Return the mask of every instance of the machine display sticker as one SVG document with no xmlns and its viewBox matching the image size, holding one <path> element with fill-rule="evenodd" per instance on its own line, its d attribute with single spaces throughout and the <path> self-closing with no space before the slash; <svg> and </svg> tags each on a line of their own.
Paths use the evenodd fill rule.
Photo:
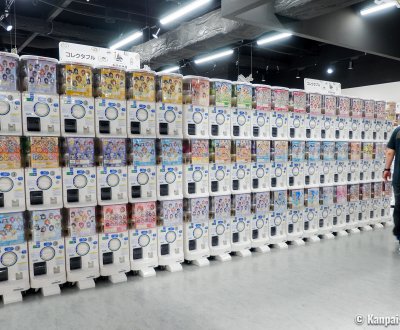
<svg viewBox="0 0 400 330">
<path fill-rule="evenodd" d="M 156 202 L 144 202 L 142 203 L 136 203 L 132 204 L 132 223 L 134 228 L 139 230 L 143 229 L 156 228 L 156 221 L 157 217 L 156 210 Z"/>
<path fill-rule="evenodd" d="M 166 226 L 172 226 L 181 225 L 183 221 L 183 201 L 181 200 L 172 200 L 168 201 L 162 201 L 160 205 L 161 209 L 160 210 L 160 215 L 163 221 L 163 225 Z"/>
<path fill-rule="evenodd" d="M 319 115 L 323 112 L 321 111 L 322 105 L 322 95 L 317 93 L 311 93 L 309 94 L 308 95 L 308 100 L 309 112 L 310 114 Z"/>
<path fill-rule="evenodd" d="M 312 207 L 315 208 L 319 206 L 319 188 L 311 188 L 307 190 L 307 201 L 308 207 Z"/>
<path fill-rule="evenodd" d="M 364 102 L 363 100 L 358 98 L 355 98 L 351 100 L 351 108 L 352 116 L 358 118 L 362 117 L 363 108 L 364 106 Z"/>
<path fill-rule="evenodd" d="M 351 142 L 350 145 L 350 155 L 349 153 L 350 160 L 360 160 L 361 158 L 361 143 L 357 142 Z"/>
<path fill-rule="evenodd" d="M 362 200 L 369 200 L 371 197 L 371 183 L 365 183 L 361 185 L 361 189 L 362 197 L 361 195 Z"/>
<path fill-rule="evenodd" d="M 61 214 L 59 209 L 55 210 L 48 210 L 32 211 L 31 215 L 32 227 L 32 238 L 34 242 L 39 241 L 48 241 L 57 240 L 62 237 Z"/>
<path fill-rule="evenodd" d="M 163 75 L 159 78 L 161 79 L 161 84 L 162 102 L 165 103 L 178 104 L 182 104 L 182 77 L 180 77 L 172 75 Z"/>
<path fill-rule="evenodd" d="M 293 112 L 298 113 L 305 113 L 306 111 L 306 106 L 307 102 L 306 97 L 306 93 L 303 91 L 297 90 L 292 92 L 292 100 L 291 100 L 293 108 Z"/>
<path fill-rule="evenodd" d="M 58 137 L 30 137 L 30 150 L 31 162 L 30 166 L 33 168 L 54 168 L 59 167 L 59 152 Z"/>
<path fill-rule="evenodd" d="M 237 194 L 239 195 L 234 195 L 232 199 L 233 205 L 233 207 L 232 207 L 235 211 L 235 216 L 247 216 L 251 214 L 251 194 Z"/>
<path fill-rule="evenodd" d="M 288 111 L 289 101 L 289 91 L 286 89 L 276 88 L 272 88 L 272 96 L 273 110 L 286 112 Z"/>
<path fill-rule="evenodd" d="M 234 141 L 236 157 L 236 162 L 241 162 L 250 163 L 251 161 L 251 141 L 249 140 L 236 140 Z"/>
<path fill-rule="evenodd" d="M 345 185 L 341 185 L 343 186 L 336 186 L 336 203 L 338 204 L 342 204 L 347 203 L 347 186 Z"/>
<path fill-rule="evenodd" d="M 369 143 L 364 142 L 363 144 L 362 142 L 362 147 L 363 159 L 366 160 L 371 160 L 373 159 L 373 155 L 374 143 Z"/>
<path fill-rule="evenodd" d="M 95 153 L 94 148 L 94 138 L 66 138 L 67 145 L 69 157 L 69 166 L 73 167 L 78 166 L 85 166 L 89 167 L 94 166 L 94 161 L 95 163 L 94 156 Z"/>
<path fill-rule="evenodd" d="M 349 159 L 349 143 L 347 142 L 336 142 L 336 148 L 337 160 L 340 161 L 344 161 Z"/>
<path fill-rule="evenodd" d="M 98 79 L 97 85 L 100 90 L 99 91 L 98 95 L 103 98 L 108 98 L 112 99 L 125 100 L 126 96 L 125 95 L 125 81 L 126 83 L 125 75 L 125 71 L 121 70 L 109 68 L 101 68 L 96 75 L 96 79 Z"/>
<path fill-rule="evenodd" d="M 102 206 L 102 218 L 104 233 L 117 233 L 125 231 L 128 229 L 127 224 L 127 209 L 126 205 L 111 205 L 107 206 Z"/>
<path fill-rule="evenodd" d="M 0 169 L 15 169 L 21 167 L 21 153 L 20 138 L 11 136 L 0 136 Z"/>
<path fill-rule="evenodd" d="M 337 109 L 337 100 L 336 96 L 332 95 L 324 95 L 323 98 L 323 106 L 325 113 L 325 115 L 334 116 L 336 115 Z"/>
<path fill-rule="evenodd" d="M 291 160 L 294 162 L 303 162 L 305 157 L 305 142 L 303 141 L 292 141 L 291 144 Z"/>
<path fill-rule="evenodd" d="M 0 91 L 17 91 L 17 75 L 18 63 L 19 61 L 17 56 L 12 56 L 2 53 L 0 56 Z"/>
<path fill-rule="evenodd" d="M 210 85 L 209 80 L 201 79 L 193 79 L 192 78 L 191 83 L 192 104 L 195 105 L 199 106 L 208 107 L 209 105 L 210 100 L 209 96 L 210 92 Z"/>
<path fill-rule="evenodd" d="M 374 118 L 375 106 L 375 101 L 373 100 L 365 100 L 364 103 L 365 117 L 368 118 Z"/>
<path fill-rule="evenodd" d="M 348 186 L 348 187 L 349 193 L 348 191 L 350 201 L 358 201 L 360 197 L 360 186 L 357 184 L 353 185 Z"/>
<path fill-rule="evenodd" d="M 275 162 L 287 162 L 288 160 L 288 142 L 286 141 L 272 141 L 272 150 Z"/>
<path fill-rule="evenodd" d="M 384 101 L 376 101 L 375 105 L 375 109 L 374 114 L 375 112 L 375 117 L 379 119 L 387 119 L 385 118 L 386 110 L 386 102 Z"/>
<path fill-rule="evenodd" d="M 105 166 L 125 166 L 127 162 L 126 161 L 126 140 L 122 138 L 104 138 L 100 140 L 102 141 L 103 164 Z"/>
<path fill-rule="evenodd" d="M 320 196 L 323 205 L 332 205 L 333 203 L 334 187 L 322 187 L 321 190 Z"/>
<path fill-rule="evenodd" d="M 231 106 L 232 84 L 230 82 L 220 81 L 216 81 L 212 83 L 211 94 L 215 96 L 215 104 L 216 106 L 229 107 Z"/>
<path fill-rule="evenodd" d="M 208 221 L 209 217 L 209 199 L 207 198 L 192 198 L 194 199 L 189 199 L 190 205 L 190 210 L 188 210 L 190 213 L 191 222 L 197 222 Z"/>
<path fill-rule="evenodd" d="M 260 215 L 264 215 L 264 217 L 268 211 L 269 213 L 270 207 L 270 193 L 268 192 L 260 192 L 255 194 L 255 213 Z"/>
<path fill-rule="evenodd" d="M 226 164 L 231 162 L 231 141 L 229 140 L 214 140 L 214 141 L 215 163 L 222 163 Z"/>
<path fill-rule="evenodd" d="M 273 193 L 274 201 L 273 206 L 274 204 L 274 212 L 282 213 L 287 211 L 287 195 L 286 191 L 274 191 Z"/>
<path fill-rule="evenodd" d="M 339 116 L 341 116 L 348 117 L 350 114 L 350 98 L 343 96 L 339 96 L 338 99 L 338 112 Z"/>
<path fill-rule="evenodd" d="M 373 183 L 373 190 L 374 194 L 373 194 L 375 199 L 380 198 L 382 195 L 382 183 L 380 182 L 377 182 Z"/>
<path fill-rule="evenodd" d="M 68 210 L 69 218 L 69 222 L 70 232 L 71 236 L 83 237 L 84 236 L 91 236 L 96 234 L 96 222 L 95 207 L 85 207 L 83 208 L 73 208 Z"/>
<path fill-rule="evenodd" d="M 304 190 L 300 189 L 296 190 L 291 190 L 290 193 L 291 199 L 292 209 L 297 210 L 299 210 L 303 208 L 304 204 Z"/>
<path fill-rule="evenodd" d="M 65 88 L 65 94 L 71 96 L 75 96 L 92 97 L 93 92 L 92 90 L 93 86 L 92 73 L 92 68 L 88 66 L 76 64 L 66 64 L 63 71 Z"/>
<path fill-rule="evenodd" d="M 140 166 L 150 166 L 156 164 L 156 154 L 155 139 L 132 139 L 131 142 L 132 161 L 133 165 Z"/>
<path fill-rule="evenodd" d="M 132 72 L 130 79 L 130 86 L 127 87 L 133 100 L 139 101 L 150 102 L 155 102 L 155 77 L 153 73 L 147 72 L 138 71 L 136 72 Z"/>
<path fill-rule="evenodd" d="M 0 246 L 4 246 L 20 244 L 25 241 L 24 217 L 22 212 L 17 213 L 0 214 Z"/>
<path fill-rule="evenodd" d="M 325 141 L 323 142 L 322 143 L 322 155 L 325 161 L 333 161 L 335 158 L 335 142 Z"/>
<path fill-rule="evenodd" d="M 251 85 L 243 84 L 235 84 L 233 89 L 236 89 L 237 105 L 238 108 L 251 109 L 252 107 L 252 87 Z"/>
<path fill-rule="evenodd" d="M 214 205 L 213 205 L 215 217 L 217 219 L 228 219 L 231 215 L 231 195 L 227 195 L 225 196 L 217 196 L 213 198 L 213 201 Z"/>
<path fill-rule="evenodd" d="M 182 163 L 182 140 L 176 139 L 161 139 L 160 143 L 161 145 L 161 150 L 162 164 L 165 165 L 181 165 Z"/>
<path fill-rule="evenodd" d="M 270 162 L 270 150 L 271 146 L 270 145 L 270 141 L 258 140 L 253 143 L 253 147 L 256 149 L 251 152 L 256 155 L 256 162 L 265 163 Z"/>
<path fill-rule="evenodd" d="M 57 64 L 57 61 L 49 61 L 44 59 L 38 58 L 40 59 L 26 59 L 26 68 L 24 68 L 27 82 L 25 82 L 28 92 L 36 93 L 55 94 L 57 93 L 57 82 L 56 78 L 57 72 L 56 68 Z"/>
<path fill-rule="evenodd" d="M 209 144 L 208 140 L 191 140 L 191 159 L 193 164 L 208 164 L 209 162 Z"/>
<path fill-rule="evenodd" d="M 256 102 L 256 109 L 259 110 L 266 111 L 270 111 L 271 109 L 272 95 L 270 87 L 266 86 L 256 86 L 254 89 L 255 96 Z"/>
</svg>

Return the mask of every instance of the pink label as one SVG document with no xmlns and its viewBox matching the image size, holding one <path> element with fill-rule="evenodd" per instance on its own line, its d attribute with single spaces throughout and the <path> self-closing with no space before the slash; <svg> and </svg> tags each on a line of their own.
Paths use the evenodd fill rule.
<svg viewBox="0 0 400 330">
<path fill-rule="evenodd" d="M 351 114 L 353 118 L 361 118 L 363 113 L 364 106 L 364 102 L 363 100 L 358 98 L 353 98 L 355 99 L 351 99 Z"/>
<path fill-rule="evenodd" d="M 344 117 L 349 117 L 350 115 L 350 98 L 342 96 L 339 96 L 338 99 L 338 115 Z"/>
<path fill-rule="evenodd" d="M 337 100 L 336 96 L 330 95 L 324 95 L 323 98 L 323 106 L 325 113 L 325 115 L 334 116 L 336 115 L 337 109 Z"/>
<path fill-rule="evenodd" d="M 311 93 L 307 95 L 308 101 L 308 112 L 311 114 L 317 115 L 321 115 L 322 113 L 322 96 L 321 94 Z"/>
<path fill-rule="evenodd" d="M 255 89 L 256 109 L 259 110 L 265 111 L 269 111 L 271 110 L 272 96 L 271 90 L 269 87 L 265 86 L 257 86 Z"/>
<path fill-rule="evenodd" d="M 337 186 L 336 189 L 336 202 L 339 204 L 343 204 L 347 203 L 347 185 L 343 185 L 341 186 Z"/>
<path fill-rule="evenodd" d="M 272 88 L 272 110 L 277 111 L 287 112 L 288 111 L 289 103 L 289 91 L 286 89 L 276 88 Z"/>
<path fill-rule="evenodd" d="M 127 222 L 127 209 L 126 205 L 110 205 L 108 206 L 102 206 L 102 220 L 104 229 L 104 233 L 117 233 L 125 231 L 128 229 Z"/>
<path fill-rule="evenodd" d="M 147 229 L 156 227 L 156 202 L 144 202 L 142 203 L 136 203 L 132 204 L 132 219 L 133 228 L 138 229 Z"/>
<path fill-rule="evenodd" d="M 291 96 L 291 101 L 293 108 L 293 112 L 298 113 L 306 113 L 307 103 L 306 92 L 302 91 L 292 91 Z"/>
<path fill-rule="evenodd" d="M 82 208 L 76 208 L 68 209 L 69 219 L 69 224 L 71 236 L 83 237 L 84 236 L 91 236 L 96 234 L 96 222 L 95 207 L 86 207 Z"/>
</svg>

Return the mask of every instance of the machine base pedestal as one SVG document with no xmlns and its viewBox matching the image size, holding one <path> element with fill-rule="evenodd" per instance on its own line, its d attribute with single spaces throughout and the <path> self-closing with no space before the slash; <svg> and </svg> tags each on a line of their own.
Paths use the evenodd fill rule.
<svg viewBox="0 0 400 330">
<path fill-rule="evenodd" d="M 359 230 L 364 231 L 372 231 L 373 229 L 371 226 L 367 225 L 359 228 L 361 229 Z"/>
<path fill-rule="evenodd" d="M 215 258 L 216 260 L 222 262 L 231 261 L 232 259 L 232 257 L 227 253 L 222 253 L 224 254 L 216 255 Z"/>
<path fill-rule="evenodd" d="M 61 291 L 59 285 L 57 284 L 53 285 L 51 285 L 44 287 L 41 288 L 41 289 L 43 296 L 59 295 Z"/>
<path fill-rule="evenodd" d="M 77 282 L 77 287 L 81 290 L 89 289 L 91 288 L 95 288 L 95 283 L 93 279 L 84 279 L 86 280 L 81 280 Z"/>
<path fill-rule="evenodd" d="M 394 225 L 393 221 L 388 221 L 383 223 L 384 227 L 393 227 Z"/>
<path fill-rule="evenodd" d="M 140 269 L 138 272 L 139 276 L 143 277 L 143 278 L 156 276 L 156 272 L 154 268 L 147 268 L 145 269 Z"/>
<path fill-rule="evenodd" d="M 304 246 L 305 244 L 304 240 L 300 239 L 295 239 L 297 240 L 291 241 L 291 244 L 289 245 L 298 246 Z"/>
<path fill-rule="evenodd" d="M 282 249 L 288 249 L 288 247 L 287 243 L 283 242 L 278 243 L 272 244 L 273 248 Z"/>
<path fill-rule="evenodd" d="M 378 224 L 374 224 L 373 227 L 375 229 L 382 229 L 385 227 L 380 223 L 376 223 Z"/>
<path fill-rule="evenodd" d="M 332 233 L 329 233 L 321 235 L 322 238 L 327 240 L 334 239 L 335 237 Z"/>
<path fill-rule="evenodd" d="M 233 253 L 237 256 L 242 257 L 247 257 L 251 256 L 251 254 L 250 250 L 246 249 L 238 251 L 236 251 Z"/>
<path fill-rule="evenodd" d="M 360 230 L 357 228 L 351 228 L 353 229 L 349 229 L 348 232 L 351 234 L 356 234 L 360 233 Z"/>
<path fill-rule="evenodd" d="M 172 264 L 166 265 L 166 270 L 172 273 L 182 271 L 183 269 L 181 264 L 179 263 L 176 263 Z"/>
<path fill-rule="evenodd" d="M 270 252 L 270 248 L 266 245 L 262 245 L 264 246 L 255 247 L 254 250 L 255 251 L 258 253 L 265 253 Z"/>
<path fill-rule="evenodd" d="M 200 267 L 209 266 L 210 263 L 208 259 L 206 258 L 201 258 L 197 259 L 191 261 L 192 264 L 197 266 Z"/>
<path fill-rule="evenodd" d="M 340 230 L 342 231 L 338 231 L 336 234 L 337 237 L 344 237 L 350 235 L 344 230 Z"/>
<path fill-rule="evenodd" d="M 320 238 L 317 236 L 313 236 L 306 238 L 306 240 L 307 242 L 312 243 L 320 242 Z"/>
<path fill-rule="evenodd" d="M 10 292 L 3 295 L 3 301 L 4 305 L 5 305 L 18 302 L 22 302 L 22 296 L 21 292 L 17 291 L 15 292 Z"/>
<path fill-rule="evenodd" d="M 127 282 L 127 277 L 125 273 L 118 273 L 120 274 L 115 274 L 111 275 L 108 277 L 110 282 L 114 284 L 123 283 L 123 282 Z"/>
</svg>

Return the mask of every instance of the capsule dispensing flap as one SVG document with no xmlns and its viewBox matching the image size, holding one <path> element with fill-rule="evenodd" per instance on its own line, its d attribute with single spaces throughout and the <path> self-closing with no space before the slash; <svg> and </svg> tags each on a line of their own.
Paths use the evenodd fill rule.
<svg viewBox="0 0 400 330">
<path fill-rule="evenodd" d="M 209 198 L 205 197 L 206 198 L 193 198 L 188 200 L 189 202 L 188 207 L 189 208 L 185 211 L 188 212 L 190 216 L 191 222 L 201 222 L 208 221 L 209 217 Z"/>
<path fill-rule="evenodd" d="M 161 139 L 159 142 L 160 152 L 159 156 L 161 157 L 161 163 L 164 165 L 170 165 L 172 166 L 177 165 L 181 165 L 183 160 L 182 157 L 182 140 L 178 139 Z"/>
<path fill-rule="evenodd" d="M 128 92 L 128 98 L 136 101 L 149 102 L 155 102 L 156 97 L 155 89 L 156 91 L 155 75 L 153 72 L 139 71 L 133 71 L 128 73 L 128 84 L 127 88 Z"/>
<path fill-rule="evenodd" d="M 109 68 L 104 67 L 99 69 L 95 70 L 95 93 L 97 97 L 113 99 L 121 100 L 125 100 L 126 96 L 125 93 L 126 90 L 125 85 L 126 81 L 125 76 L 125 72 L 119 69 Z"/>
<path fill-rule="evenodd" d="M 233 146 L 234 150 L 232 151 L 236 156 L 236 162 L 250 163 L 251 161 L 251 141 L 249 140 L 234 140 L 233 142 Z"/>
<path fill-rule="evenodd" d="M 55 59 L 42 57 L 32 56 L 22 56 L 21 58 L 22 66 L 22 70 L 21 70 L 23 81 L 22 79 L 23 90 L 32 93 L 57 94 L 57 65 L 58 61 Z"/>
<path fill-rule="evenodd" d="M 102 206 L 101 209 L 102 214 L 101 215 L 101 219 L 103 227 L 103 233 L 119 233 L 128 230 L 127 221 L 127 208 L 125 204 L 119 204 L 121 205 L 116 205 Z"/>
<path fill-rule="evenodd" d="M 258 192 L 260 193 L 255 193 L 255 212 L 257 215 L 261 215 L 266 216 L 266 213 L 269 212 L 270 208 L 270 192 Z"/>
<path fill-rule="evenodd" d="M 335 160 L 335 142 L 329 141 L 325 141 L 323 142 L 322 143 L 322 154 L 323 160 L 327 161 L 331 161 Z"/>
<path fill-rule="evenodd" d="M 253 91 L 255 98 L 255 107 L 253 104 L 253 108 L 263 111 L 271 111 L 272 95 L 270 86 L 264 85 L 266 86 L 260 85 L 256 85 L 258 86 L 255 86 Z"/>
<path fill-rule="evenodd" d="M 62 75 L 63 85 L 61 89 L 62 93 L 70 96 L 93 97 L 93 85 L 92 68 L 89 66 L 78 64 L 72 64 L 63 64 L 61 71 Z"/>
<path fill-rule="evenodd" d="M 18 69 L 19 59 L 18 55 L 4 52 L 0 52 L 0 91 L 14 92 L 18 91 Z"/>
<path fill-rule="evenodd" d="M 335 191 L 336 189 L 336 203 L 339 204 L 343 204 L 347 203 L 347 185 L 342 185 L 340 186 L 336 186 Z"/>
<path fill-rule="evenodd" d="M 219 196 L 213 197 L 212 202 L 212 211 L 214 214 L 214 218 L 217 219 L 228 219 L 231 215 L 231 195 L 222 195 L 224 196 Z"/>
<path fill-rule="evenodd" d="M 59 167 L 59 146 L 57 137 L 29 137 L 30 145 L 30 167 L 35 168 L 54 168 Z"/>
<path fill-rule="evenodd" d="M 25 240 L 24 216 L 22 212 L 17 213 L 12 213 L 0 214 L 0 247 L 4 247 L 10 245 L 22 244 Z"/>
<path fill-rule="evenodd" d="M 161 93 L 161 103 L 178 104 L 182 104 L 182 76 L 178 75 L 161 75 L 158 77 L 159 81 L 158 88 L 159 88 L 158 92 Z"/>
<path fill-rule="evenodd" d="M 233 207 L 232 208 L 235 213 L 235 216 L 249 216 L 251 213 L 251 194 L 240 194 L 236 195 L 233 195 L 232 198 Z"/>
<path fill-rule="evenodd" d="M 86 207 L 82 208 L 74 208 L 68 209 L 69 223 L 68 222 L 71 237 L 77 237 L 92 236 L 96 234 L 96 220 L 95 207 Z"/>
<path fill-rule="evenodd" d="M 181 200 L 172 200 L 168 201 L 163 201 L 159 202 L 160 204 L 160 217 L 162 221 L 163 226 L 177 226 L 182 224 L 183 222 L 183 201 Z"/>
<path fill-rule="evenodd" d="M 73 167 L 90 167 L 94 166 L 95 161 L 94 156 L 95 152 L 94 143 L 94 138 L 66 138 L 66 143 L 67 153 L 66 157 L 68 160 L 68 166 Z"/>
<path fill-rule="evenodd" d="M 156 202 L 144 202 L 140 203 L 136 203 L 132 204 L 132 225 L 134 229 L 143 230 L 157 227 L 156 226 L 156 221 L 157 217 L 156 208 Z"/>
<path fill-rule="evenodd" d="M 151 166 L 156 164 L 156 150 L 155 139 L 137 139 L 135 138 L 130 140 L 131 144 L 130 149 L 131 147 L 131 157 L 132 157 L 131 161 L 133 165 L 138 166 Z"/>
<path fill-rule="evenodd" d="M 290 93 L 290 110 L 291 112 L 300 113 L 306 113 L 307 107 L 307 101 L 306 92 L 301 90 L 292 90 Z"/>
<path fill-rule="evenodd" d="M 4 136 L 0 136 L 0 169 L 17 169 L 21 168 L 21 148 L 20 137 Z"/>
<path fill-rule="evenodd" d="M 337 97 L 333 95 L 323 95 L 323 105 L 322 105 L 324 112 L 325 115 L 334 116 L 336 115 L 337 111 Z"/>
<path fill-rule="evenodd" d="M 103 158 L 103 166 L 112 166 L 110 167 L 119 166 L 125 166 L 127 162 L 126 157 L 126 140 L 122 138 L 104 138 L 100 140 L 102 146 L 101 150 Z"/>
<path fill-rule="evenodd" d="M 254 161 L 258 163 L 266 163 L 270 162 L 270 150 L 271 148 L 270 141 L 258 140 L 253 140 L 252 143 L 252 152 Z"/>
<path fill-rule="evenodd" d="M 349 159 L 349 143 L 347 142 L 336 142 L 336 150 L 337 158 L 335 158 L 339 161 L 345 161 Z"/>
<path fill-rule="evenodd" d="M 291 141 L 290 143 L 291 161 L 294 162 L 303 162 L 305 158 L 305 142 L 303 141 Z"/>
<path fill-rule="evenodd" d="M 231 162 L 231 141 L 229 140 L 211 140 L 214 146 L 215 162 L 215 163 L 228 164 Z"/>
<path fill-rule="evenodd" d="M 49 210 L 31 211 L 32 240 L 35 242 L 40 241 L 51 241 L 61 239 L 62 235 L 61 217 L 61 213 L 59 209 Z"/>
</svg>

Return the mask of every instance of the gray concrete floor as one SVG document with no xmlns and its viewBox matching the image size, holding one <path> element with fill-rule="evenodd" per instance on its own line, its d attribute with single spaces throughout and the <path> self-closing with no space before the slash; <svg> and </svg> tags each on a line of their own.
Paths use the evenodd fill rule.
<svg viewBox="0 0 400 330">
<path fill-rule="evenodd" d="M 128 283 L 113 285 L 103 280 L 99 280 L 95 289 L 80 292 L 74 287 L 64 287 L 60 296 L 43 298 L 38 294 L 28 294 L 22 303 L 0 307 L 0 328 L 9 330 L 18 329 L 176 329 L 362 329 L 353 322 L 357 314 L 365 315 L 370 313 L 383 316 L 395 316 L 399 311 L 400 285 L 400 255 L 395 253 L 395 243 L 389 228 L 309 245 L 304 247 L 291 247 L 287 250 L 275 250 L 265 255 L 254 254 L 248 258 L 234 257 L 232 261 L 224 264 L 212 261 L 210 267 L 201 269 L 185 264 L 183 272 L 173 274 L 159 270 L 156 277 L 145 279 L 135 276 L 128 276 Z"/>
</svg>

